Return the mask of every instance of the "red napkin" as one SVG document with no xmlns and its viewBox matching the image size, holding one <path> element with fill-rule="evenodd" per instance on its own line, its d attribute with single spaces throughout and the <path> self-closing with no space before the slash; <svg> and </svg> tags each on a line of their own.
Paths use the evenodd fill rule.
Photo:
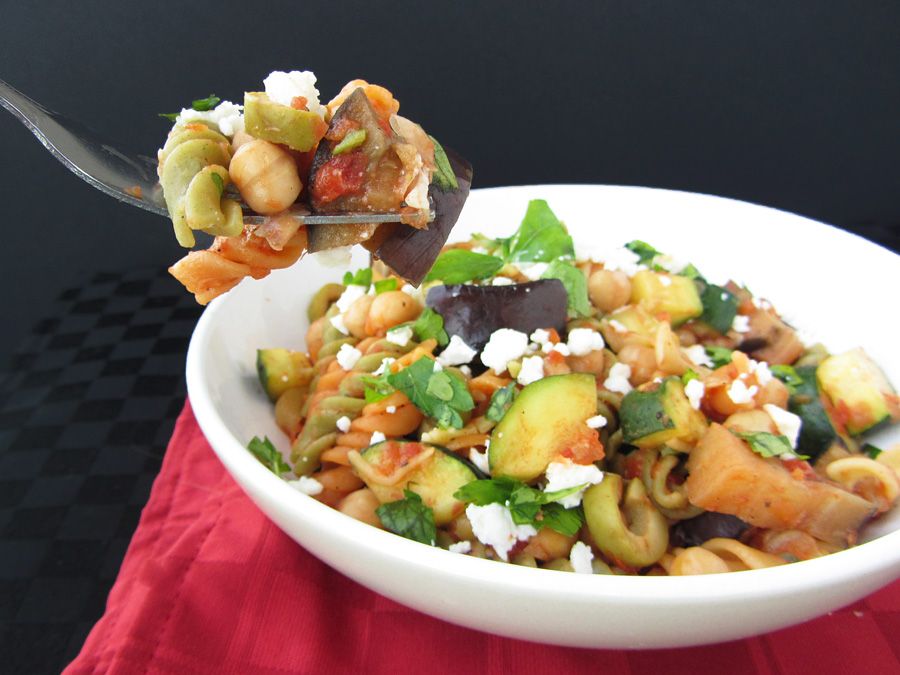
<svg viewBox="0 0 900 675">
<path fill-rule="evenodd" d="M 209 448 L 187 403 L 179 419 L 162 468 L 107 603 L 106 611 L 66 673 L 278 674 L 295 673 L 476 673 L 488 675 L 587 671 L 627 675 L 659 673 L 803 674 L 900 672 L 900 581 L 858 603 L 803 625 L 750 639 L 703 647 L 632 652 L 555 647 L 497 637 L 452 625 L 411 610 L 368 590 L 321 563 L 272 524 L 241 491 Z"/>
</svg>

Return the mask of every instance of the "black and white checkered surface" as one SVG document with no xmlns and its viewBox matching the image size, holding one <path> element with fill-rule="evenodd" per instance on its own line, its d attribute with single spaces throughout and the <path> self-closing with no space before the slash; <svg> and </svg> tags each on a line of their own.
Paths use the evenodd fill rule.
<svg viewBox="0 0 900 675">
<path fill-rule="evenodd" d="M 102 615 L 106 598 L 156 476 L 175 420 L 185 401 L 184 365 L 188 341 L 202 308 L 163 270 L 96 275 L 79 287 L 66 290 L 11 361 L 0 383 L 0 673 L 56 673 L 76 655 L 94 622 Z"/>
</svg>

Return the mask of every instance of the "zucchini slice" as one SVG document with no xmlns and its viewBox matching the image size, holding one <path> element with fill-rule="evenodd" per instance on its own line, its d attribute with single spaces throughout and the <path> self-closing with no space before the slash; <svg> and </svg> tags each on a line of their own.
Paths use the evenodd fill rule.
<svg viewBox="0 0 900 675">
<path fill-rule="evenodd" d="M 691 443 L 697 440 L 705 433 L 706 425 L 704 416 L 692 407 L 686 395 L 680 377 L 667 377 L 655 389 L 641 390 L 633 390 L 624 397 L 619 411 L 624 441 L 642 448 L 656 448 L 676 439 Z"/>
<path fill-rule="evenodd" d="M 897 420 L 900 416 L 900 399 L 882 371 L 860 347 L 841 354 L 828 357 L 817 368 L 818 385 L 831 402 L 836 423 L 844 425 L 849 434 L 858 435 L 891 418 Z"/>
<path fill-rule="evenodd" d="M 603 458 L 603 451 L 596 431 L 587 426 L 586 420 L 597 413 L 597 393 L 595 375 L 586 373 L 574 373 L 547 377 L 524 387 L 513 404 L 492 432 L 489 453 L 489 463 L 492 475 L 503 475 L 527 482 L 538 478 L 555 458 L 568 456 L 580 464 Z"/>
<path fill-rule="evenodd" d="M 807 455 L 813 461 L 826 451 L 834 442 L 839 440 L 839 436 L 823 405 L 816 378 L 816 366 L 796 367 L 797 375 L 802 379 L 802 383 L 796 385 L 795 391 L 789 399 L 788 410 L 801 418 L 801 426 L 797 446 L 798 454 Z"/>
<path fill-rule="evenodd" d="M 403 498 L 405 488 L 418 494 L 433 511 L 436 526 L 444 525 L 460 515 L 465 509 L 465 503 L 454 498 L 453 494 L 465 484 L 485 476 L 466 460 L 446 448 L 430 444 L 389 440 L 371 446 L 358 453 L 351 453 L 349 459 L 356 472 L 382 503 L 392 502 Z"/>
<path fill-rule="evenodd" d="M 258 375 L 263 388 L 272 401 L 276 401 L 283 392 L 289 389 L 304 386 L 310 381 L 313 375 L 312 365 L 307 356 L 301 352 L 295 352 L 282 348 L 258 349 L 256 364 Z"/>
<path fill-rule="evenodd" d="M 632 289 L 631 302 L 642 305 L 654 316 L 666 315 L 674 327 L 690 319 L 698 317 L 703 313 L 704 308 L 695 281 L 683 276 L 656 273 L 649 270 L 641 270 L 632 277 Z"/>
</svg>

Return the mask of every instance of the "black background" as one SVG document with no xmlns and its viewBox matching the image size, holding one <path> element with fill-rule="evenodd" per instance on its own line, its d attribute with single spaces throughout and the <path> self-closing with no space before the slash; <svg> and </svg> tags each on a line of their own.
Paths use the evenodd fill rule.
<svg viewBox="0 0 900 675">
<path fill-rule="evenodd" d="M 900 211 L 898 158 L 900 145 L 900 2 L 662 2 L 536 3 L 204 2 L 158 3 L 126 1 L 3 3 L 0 27 L 0 76 L 41 102 L 146 152 L 158 148 L 168 127 L 157 115 L 211 92 L 236 101 L 273 69 L 313 69 L 325 100 L 353 76 L 388 85 L 402 103 L 402 111 L 467 156 L 476 168 L 476 186 L 549 182 L 593 182 L 657 186 L 726 195 L 782 208 L 863 232 L 896 247 Z M 0 347 L 4 353 L 17 343 L 59 288 L 93 271 L 168 265 L 181 255 L 166 221 L 118 204 L 80 182 L 54 161 L 11 116 L 0 115 L 0 184 L 3 190 L 2 270 L 6 277 Z"/>
</svg>

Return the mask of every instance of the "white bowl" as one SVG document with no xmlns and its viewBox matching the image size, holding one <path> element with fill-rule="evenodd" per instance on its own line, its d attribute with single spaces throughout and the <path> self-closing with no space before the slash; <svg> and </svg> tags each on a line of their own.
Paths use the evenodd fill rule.
<svg viewBox="0 0 900 675">
<path fill-rule="evenodd" d="M 329 565 L 375 591 L 435 617 L 480 630 L 533 641 L 594 648 L 638 648 L 684 646 L 736 639 L 798 623 L 855 601 L 900 576 L 900 508 L 868 529 L 865 544 L 822 558 L 768 569 L 693 577 L 590 576 L 521 567 L 461 555 L 429 547 L 362 524 L 294 490 L 263 467 L 244 447 L 254 435 L 268 435 L 286 452 L 288 441 L 274 424 L 272 407 L 260 391 L 255 372 L 255 349 L 265 347 L 303 348 L 308 298 L 325 282 L 339 280 L 344 270 L 325 267 L 312 258 L 260 281 L 247 281 L 208 307 L 193 334 L 187 361 L 188 392 L 201 429 L 227 469 L 264 513 L 300 544 Z M 734 278 L 769 300 L 808 338 L 818 338 L 835 351 L 862 345 L 896 384 L 900 385 L 896 291 L 900 290 L 900 257 L 855 236 L 795 215 L 742 202 L 696 194 L 632 187 L 553 185 L 474 190 L 455 229 L 454 239 L 463 239 L 476 232 L 507 236 L 518 226 L 529 199 L 544 198 L 572 232 L 579 255 L 639 238 L 670 254 L 694 262 L 707 278 L 721 282 Z M 900 433 L 895 427 L 872 438 L 879 446 L 899 441 Z M 359 249 L 353 255 L 353 269 L 366 265 L 366 254 Z"/>
</svg>

